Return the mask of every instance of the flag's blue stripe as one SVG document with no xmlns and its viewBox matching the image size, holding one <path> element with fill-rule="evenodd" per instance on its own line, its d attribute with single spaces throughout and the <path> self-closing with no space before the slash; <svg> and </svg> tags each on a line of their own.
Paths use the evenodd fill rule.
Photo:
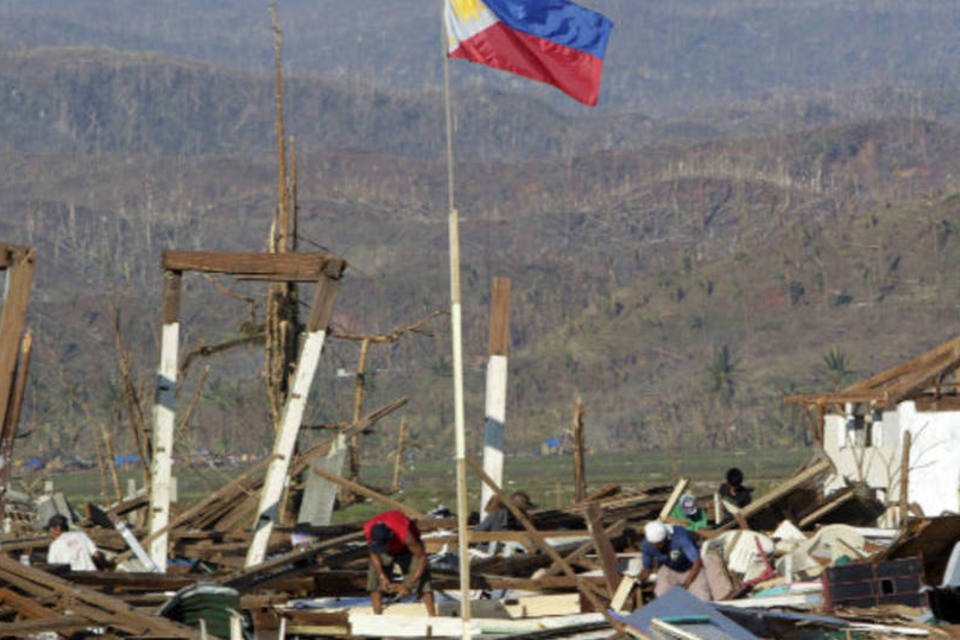
<svg viewBox="0 0 960 640">
<path fill-rule="evenodd" d="M 492 12 L 510 28 L 527 34 L 546 39 L 603 59 L 613 24 L 606 16 L 565 0 L 482 0 Z"/>
</svg>

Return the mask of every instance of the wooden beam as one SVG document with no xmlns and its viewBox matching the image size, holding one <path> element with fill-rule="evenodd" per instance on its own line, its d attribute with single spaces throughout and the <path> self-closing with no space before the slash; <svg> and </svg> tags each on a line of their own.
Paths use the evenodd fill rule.
<svg viewBox="0 0 960 640">
<path fill-rule="evenodd" d="M 39 619 L 59 618 L 61 614 L 42 605 L 34 599 L 22 595 L 8 588 L 0 588 L 0 602 L 8 605 L 17 610 L 18 614 L 25 617 L 33 619 L 41 618 Z"/>
<path fill-rule="evenodd" d="M 69 604 L 69 608 L 81 616 L 89 618 L 98 625 L 114 627 L 135 635 L 150 635 L 171 638 L 197 638 L 198 634 L 191 628 L 157 616 L 147 615 L 139 612 L 120 600 L 79 586 L 35 568 L 0 555 L 0 579 L 17 586 L 32 594 L 55 594 Z"/>
<path fill-rule="evenodd" d="M 18 252 L 10 260 L 5 272 L 5 285 L 2 290 L 0 314 L 0 425 L 5 423 L 12 392 L 15 383 L 14 376 L 21 350 L 21 340 L 24 329 L 29 298 L 35 270 L 35 251 L 31 248 L 25 252 Z"/>
<path fill-rule="evenodd" d="M 594 541 L 592 538 L 564 557 L 566 561 L 571 564 L 575 563 L 594 548 Z M 613 535 L 626 525 L 626 519 L 621 519 L 616 522 L 605 529 L 604 532 L 607 536 Z M 556 564 L 552 564 L 546 571 L 545 576 L 549 577 L 561 572 L 561 568 Z"/>
<path fill-rule="evenodd" d="M 509 346 L 509 336 L 510 298 L 511 282 L 509 278 L 495 277 L 491 283 L 491 293 L 490 316 L 488 351 L 489 355 L 507 355 Z"/>
<path fill-rule="evenodd" d="M 815 523 L 821 518 L 829 513 L 853 497 L 856 492 L 852 489 L 848 489 L 830 501 L 809 514 L 800 519 L 798 525 L 801 529 Z"/>
<path fill-rule="evenodd" d="M 604 576 L 606 580 L 609 593 L 614 595 L 622 579 L 617 566 L 617 555 L 609 539 L 605 534 L 601 522 L 600 511 L 596 503 L 591 503 L 587 509 L 587 523 L 599 557 Z"/>
<path fill-rule="evenodd" d="M 204 251 L 192 252 L 168 250 L 164 252 L 162 262 L 163 268 L 168 270 L 226 274 L 242 278 L 262 279 L 276 281 L 305 282 L 316 282 L 322 275 L 339 280 L 346 266 L 346 262 L 327 253 L 260 253 L 238 252 L 216 252 Z"/>
<path fill-rule="evenodd" d="M 270 559 L 253 566 L 247 567 L 240 571 L 220 578 L 215 581 L 219 584 L 239 589 L 243 589 L 254 583 L 259 579 L 277 570 L 292 564 L 312 559 L 326 551 L 353 542 L 364 540 L 365 534 L 362 530 L 331 539 L 314 543 Z"/>
<path fill-rule="evenodd" d="M 342 477 L 318 467 L 311 467 L 314 473 L 327 480 L 355 492 L 365 496 L 390 508 L 402 511 L 412 518 L 418 519 L 427 517 L 425 513 L 392 499 L 361 484 Z"/>
<path fill-rule="evenodd" d="M 689 485 L 689 479 L 685 478 L 681 478 L 676 484 L 671 494 L 661 510 L 658 519 L 662 521 L 667 518 L 682 495 Z"/>
<path fill-rule="evenodd" d="M 0 245 L 0 270 L 9 268 L 11 265 L 23 260 L 25 256 L 33 251 L 32 247 L 20 245 Z"/>
<path fill-rule="evenodd" d="M 9 486 L 9 480 L 13 462 L 13 448 L 22 407 L 29 370 L 29 366 L 32 350 L 32 333 L 28 330 L 22 339 L 20 356 L 15 371 L 15 377 L 11 394 L 5 417 L 0 423 L 2 427 L 0 431 L 0 517 L 4 516 L 5 512 L 6 496 Z"/>
</svg>

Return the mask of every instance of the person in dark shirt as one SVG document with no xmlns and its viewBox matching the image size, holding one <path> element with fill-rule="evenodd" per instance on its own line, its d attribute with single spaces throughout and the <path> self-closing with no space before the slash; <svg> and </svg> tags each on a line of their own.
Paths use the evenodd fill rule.
<svg viewBox="0 0 960 640">
<path fill-rule="evenodd" d="M 727 509 L 726 503 L 730 503 L 734 507 L 739 510 L 747 506 L 752 501 L 752 489 L 743 486 L 743 474 L 741 470 L 735 467 L 729 469 L 726 473 L 726 481 L 720 485 L 718 492 L 721 499 L 721 504 L 723 515 L 722 522 L 726 522 L 732 519 L 735 515 Z"/>
<path fill-rule="evenodd" d="M 695 537 L 684 527 L 677 525 L 667 525 L 657 520 L 646 523 L 644 530 L 644 541 L 641 546 L 642 569 L 637 580 L 642 584 L 656 569 L 655 596 L 659 597 L 675 586 L 680 586 L 702 600 L 707 601 L 711 600 L 711 591 Z"/>
<path fill-rule="evenodd" d="M 375 615 L 382 613 L 383 593 L 394 593 L 403 598 L 413 592 L 422 597 L 429 616 L 435 617 L 436 613 L 427 555 L 416 524 L 400 511 L 385 511 L 364 524 L 364 530 L 369 550 L 368 589 Z M 393 565 L 398 563 L 404 574 L 404 580 L 399 583 L 392 583 Z"/>
<path fill-rule="evenodd" d="M 477 526 L 475 531 L 490 531 L 523 530 L 523 526 L 519 523 L 507 507 L 501 503 L 500 498 L 495 495 L 488 502 L 484 510 L 486 514 Z M 512 504 L 525 514 L 537 506 L 531 500 L 528 494 L 522 491 L 515 491 L 510 498 Z"/>
</svg>

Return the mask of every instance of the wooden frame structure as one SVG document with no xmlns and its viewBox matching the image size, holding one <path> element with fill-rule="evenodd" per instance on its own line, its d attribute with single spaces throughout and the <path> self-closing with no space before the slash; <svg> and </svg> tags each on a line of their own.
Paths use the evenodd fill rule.
<svg viewBox="0 0 960 640">
<path fill-rule="evenodd" d="M 861 403 L 870 405 L 874 409 L 884 409 L 894 407 L 904 400 L 914 400 L 920 410 L 960 410 L 960 384 L 955 375 L 960 366 L 960 335 L 937 346 L 921 355 L 894 366 L 836 392 L 787 396 L 784 402 L 817 409 L 815 438 L 822 443 L 825 416 L 831 407 L 842 407 L 848 403 Z"/>
<path fill-rule="evenodd" d="M 31 348 L 31 338 L 29 333 L 24 335 L 27 308 L 34 275 L 36 254 L 33 248 L 16 245 L 0 245 L 0 270 L 5 276 L 3 287 L 0 291 L 0 515 L 2 515 L 12 463 L 12 449 L 26 384 Z"/>
<path fill-rule="evenodd" d="M 307 334 L 300 351 L 292 389 L 283 410 L 283 417 L 261 496 L 254 539 L 247 556 L 247 566 L 261 562 L 278 510 L 278 505 L 301 423 L 309 389 L 317 367 L 340 279 L 346 267 L 346 262 L 327 253 L 269 253 L 164 251 L 162 262 L 164 274 L 161 350 L 156 389 L 154 416 L 153 454 L 151 465 L 150 526 L 150 556 L 161 570 L 166 568 L 170 511 L 173 437 L 175 421 L 175 391 L 177 386 L 181 284 L 183 273 L 191 271 L 210 274 L 225 274 L 243 280 L 262 280 L 272 282 L 317 282 L 306 330 Z"/>
</svg>

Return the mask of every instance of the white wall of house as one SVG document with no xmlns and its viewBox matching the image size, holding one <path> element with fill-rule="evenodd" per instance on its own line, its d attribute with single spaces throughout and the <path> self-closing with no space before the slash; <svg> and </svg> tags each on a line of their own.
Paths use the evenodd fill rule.
<svg viewBox="0 0 960 640">
<path fill-rule="evenodd" d="M 823 448 L 836 467 L 839 475 L 827 482 L 827 492 L 844 485 L 843 478 L 864 481 L 871 487 L 881 490 L 888 500 L 897 501 L 900 495 L 901 446 L 904 432 L 909 431 L 912 438 L 908 487 L 908 499 L 922 508 L 925 515 L 934 516 L 946 512 L 960 512 L 960 411 L 917 411 L 914 401 L 904 401 L 894 410 L 874 413 L 857 419 L 855 408 L 848 404 L 847 415 L 831 414 L 825 416 Z"/>
</svg>

